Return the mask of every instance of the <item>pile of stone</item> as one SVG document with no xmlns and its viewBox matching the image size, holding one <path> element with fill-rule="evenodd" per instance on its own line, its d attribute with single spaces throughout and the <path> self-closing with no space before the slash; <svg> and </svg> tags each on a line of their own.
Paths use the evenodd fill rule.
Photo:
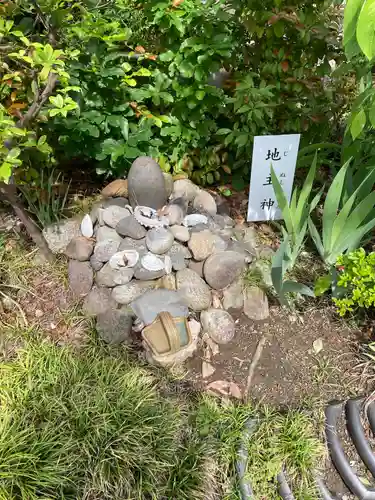
<svg viewBox="0 0 375 500">
<path fill-rule="evenodd" d="M 243 309 L 254 319 L 264 319 L 268 314 L 267 300 L 262 290 L 244 289 L 241 277 L 248 264 L 255 265 L 255 257 L 259 253 L 253 228 L 236 227 L 223 200 L 200 188 L 187 179 L 173 180 L 171 175 L 162 172 L 158 164 L 149 157 L 140 157 L 132 164 L 127 180 L 119 179 L 106 186 L 103 191 L 103 199 L 82 220 L 78 233 L 77 228 L 69 232 L 70 241 L 64 252 L 70 258 L 68 267 L 70 286 L 77 296 L 84 297 L 84 308 L 86 313 L 97 317 L 97 331 L 106 341 L 114 343 L 128 342 L 134 319 L 130 304 L 144 294 L 154 290 L 146 300 L 158 300 L 158 290 L 165 289 L 182 297 L 189 310 L 189 314 L 202 322 L 203 332 L 207 334 L 218 344 L 230 342 L 234 338 L 235 324 L 228 310 Z M 46 231 L 45 236 L 53 247 L 55 228 Z M 199 330 L 194 323 L 194 347 L 189 354 L 193 352 L 197 342 Z M 254 295 L 259 294 L 256 298 L 258 305 L 254 307 Z"/>
</svg>

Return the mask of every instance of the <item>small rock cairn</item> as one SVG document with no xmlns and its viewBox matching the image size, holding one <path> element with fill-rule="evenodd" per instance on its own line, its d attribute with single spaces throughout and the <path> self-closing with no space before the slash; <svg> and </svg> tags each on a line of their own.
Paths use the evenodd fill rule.
<svg viewBox="0 0 375 500">
<path fill-rule="evenodd" d="M 224 198 L 216 197 L 184 178 L 173 182 L 172 175 L 163 173 L 158 164 L 150 157 L 139 157 L 132 165 L 127 180 L 117 179 L 102 190 L 103 199 L 84 218 L 64 251 L 69 258 L 68 270 L 70 287 L 77 296 L 84 297 L 84 311 L 97 318 L 97 332 L 108 343 L 130 343 L 131 330 L 138 323 L 130 306 L 137 299 L 147 293 L 147 303 L 153 308 L 153 301 L 165 300 L 165 293 L 177 294 L 187 307 L 194 344 L 184 354 L 176 353 L 166 360 L 165 365 L 181 363 L 196 350 L 202 323 L 203 331 L 216 344 L 230 343 L 235 333 L 234 321 L 228 310 L 232 309 L 248 311 L 252 319 L 265 319 L 268 315 L 267 297 L 258 289 L 251 291 L 243 287 L 242 275 L 247 265 L 254 265 L 259 251 L 256 245 L 255 230 L 245 226 L 235 227 Z M 49 242 L 56 233 L 56 228 L 46 230 L 45 236 Z M 261 304 L 254 308 L 254 297 Z"/>
</svg>

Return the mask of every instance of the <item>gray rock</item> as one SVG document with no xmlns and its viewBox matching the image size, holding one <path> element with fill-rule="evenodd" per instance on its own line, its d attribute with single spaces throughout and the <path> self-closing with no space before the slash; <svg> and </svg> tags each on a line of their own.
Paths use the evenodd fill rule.
<svg viewBox="0 0 375 500">
<path fill-rule="evenodd" d="M 227 249 L 228 251 L 232 251 L 241 254 L 244 258 L 245 260 L 248 264 L 252 262 L 255 255 L 253 249 L 248 245 L 250 244 L 245 243 L 242 241 L 233 240 L 229 240 L 228 243 Z"/>
<path fill-rule="evenodd" d="M 196 261 L 192 259 L 189 261 L 188 267 L 198 274 L 199 276 L 203 278 L 203 271 L 204 261 Z"/>
<path fill-rule="evenodd" d="M 119 251 L 128 250 L 132 249 L 137 250 L 140 255 L 140 256 L 148 252 L 146 245 L 146 239 L 144 238 L 137 240 L 135 240 L 129 237 L 125 237 L 122 241 L 119 247 Z"/>
<path fill-rule="evenodd" d="M 174 254 L 182 254 L 185 259 L 189 259 L 192 258 L 192 255 L 188 248 L 180 243 L 176 242 L 175 241 L 167 253 L 172 259 Z"/>
<path fill-rule="evenodd" d="M 120 220 L 116 227 L 116 231 L 122 236 L 126 236 L 137 240 L 141 239 L 145 237 L 147 233 L 146 229 L 135 219 L 133 215 L 128 215 L 130 216 L 124 218 Z"/>
<path fill-rule="evenodd" d="M 162 212 L 162 216 L 163 215 L 168 219 L 169 225 L 177 225 L 181 224 L 184 218 L 185 214 L 184 210 L 177 204 L 171 203 L 165 207 Z"/>
<path fill-rule="evenodd" d="M 191 233 L 196 233 L 201 232 L 207 230 L 209 230 L 209 228 L 208 224 L 205 224 L 201 223 L 199 224 L 198 224 L 189 228 Z"/>
<path fill-rule="evenodd" d="M 243 291 L 243 284 L 240 278 L 223 290 L 223 306 L 226 311 L 231 309 L 238 310 L 242 310 L 244 302 Z"/>
<path fill-rule="evenodd" d="M 160 312 L 169 312 L 174 317 L 178 317 L 180 316 L 187 317 L 189 313 L 184 297 L 181 293 L 177 291 L 160 288 L 156 290 L 150 290 L 130 304 L 131 307 L 136 316 L 146 325 L 152 323 Z"/>
<path fill-rule="evenodd" d="M 120 285 L 124 285 L 130 282 L 133 277 L 134 273 L 134 268 L 121 268 L 115 271 L 107 262 L 101 270 L 97 272 L 95 279 L 96 283 L 100 286 L 113 287 Z"/>
<path fill-rule="evenodd" d="M 102 203 L 100 200 L 99 202 L 95 202 L 92 206 L 90 214 L 90 217 L 94 226 L 98 221 L 99 211 L 102 210 Z"/>
<path fill-rule="evenodd" d="M 200 276 L 191 269 L 184 269 L 177 272 L 176 277 L 177 289 L 181 291 L 190 309 L 197 311 L 201 311 L 208 308 L 211 303 L 211 292 L 208 286 Z"/>
<path fill-rule="evenodd" d="M 216 215 L 217 211 L 217 207 L 214 198 L 208 192 L 201 190 L 194 199 L 193 203 L 193 207 L 198 210 L 202 212 L 205 212 L 212 216 Z"/>
<path fill-rule="evenodd" d="M 80 297 L 87 295 L 91 289 L 93 284 L 93 271 L 89 263 L 90 262 L 82 262 L 75 260 L 70 260 L 68 266 L 68 275 L 70 287 L 75 296 Z"/>
<path fill-rule="evenodd" d="M 94 250 L 94 254 L 97 260 L 103 262 L 107 262 L 110 258 L 113 255 L 117 252 L 120 244 L 120 242 L 115 240 L 109 239 L 111 240 L 100 241 L 102 242 L 97 243 Z"/>
<path fill-rule="evenodd" d="M 124 208 L 127 205 L 129 205 L 129 202 L 127 198 L 123 197 L 112 197 L 105 199 L 105 201 L 103 203 L 103 208 L 105 209 L 112 206 L 116 206 Z"/>
<path fill-rule="evenodd" d="M 156 228 L 151 229 L 147 232 L 146 241 L 146 245 L 149 250 L 153 253 L 158 254 L 163 254 L 167 252 L 172 246 L 174 239 L 172 232 L 169 229 L 162 227 Z"/>
<path fill-rule="evenodd" d="M 115 229 L 109 227 L 104 225 L 99 227 L 96 233 L 96 239 L 97 243 L 108 240 L 118 241 L 119 243 L 122 241 L 122 237 L 117 233 Z"/>
<path fill-rule="evenodd" d="M 231 228 L 225 228 L 219 230 L 213 231 L 214 233 L 215 234 L 225 241 L 227 241 L 229 246 L 230 241 L 233 236 L 233 229 Z"/>
<path fill-rule="evenodd" d="M 211 255 L 205 262 L 203 270 L 205 279 L 210 286 L 216 290 L 220 290 L 228 286 L 236 280 L 241 274 L 245 267 L 245 259 L 243 255 L 239 253 L 231 251 L 223 251 Z"/>
<path fill-rule="evenodd" d="M 104 263 L 98 260 L 95 255 L 92 255 L 90 258 L 90 264 L 92 268 L 94 271 L 98 271 L 103 267 Z"/>
<path fill-rule="evenodd" d="M 157 283 L 156 281 L 143 281 L 132 280 L 128 284 L 114 287 L 112 292 L 112 296 L 115 301 L 121 304 L 130 304 L 134 300 L 141 296 L 147 291 L 156 287 Z"/>
<path fill-rule="evenodd" d="M 181 197 L 186 199 L 188 202 L 193 200 L 200 191 L 199 187 L 194 184 L 188 179 L 182 179 L 174 182 L 172 198 L 177 198 Z"/>
<path fill-rule="evenodd" d="M 217 213 L 221 215 L 225 215 L 229 216 L 230 214 L 230 207 L 228 202 L 226 198 L 220 195 L 217 194 L 214 196 L 217 207 Z"/>
<path fill-rule="evenodd" d="M 113 299 L 111 295 L 111 290 L 107 288 L 101 287 L 93 287 L 89 293 L 86 297 L 83 304 L 83 311 L 87 314 L 91 316 L 96 316 L 103 313 L 110 308 L 115 309 L 116 307 L 116 303 Z"/>
<path fill-rule="evenodd" d="M 269 308 L 268 301 L 267 297 L 265 293 L 261 288 L 255 286 L 253 287 L 247 287 L 244 291 L 244 312 L 247 317 L 253 320 L 266 320 L 269 316 Z"/>
<path fill-rule="evenodd" d="M 115 228 L 120 221 L 122 219 L 130 215 L 130 213 L 128 209 L 116 205 L 112 205 L 105 209 L 104 208 L 103 217 L 104 223 L 113 228 Z"/>
<path fill-rule="evenodd" d="M 214 252 L 216 240 L 217 236 L 212 233 L 208 229 L 200 232 L 192 234 L 190 239 L 188 242 L 188 246 L 192 253 L 195 260 L 199 261 L 204 260 L 210 255 Z"/>
<path fill-rule="evenodd" d="M 212 340 L 218 344 L 226 344 L 233 340 L 235 333 L 235 324 L 233 319 L 229 313 L 221 309 L 208 309 L 207 311 L 203 311 L 201 315 L 201 321 L 204 332 L 208 333 Z"/>
<path fill-rule="evenodd" d="M 89 260 L 94 248 L 94 243 L 90 240 L 82 236 L 83 237 L 76 237 L 71 240 L 67 247 L 65 251 L 65 255 L 70 258 L 75 260 L 84 261 Z"/>
<path fill-rule="evenodd" d="M 188 228 L 178 225 L 174 225 L 170 227 L 170 231 L 171 231 L 175 239 L 181 242 L 187 242 L 190 238 L 190 234 Z"/>
<path fill-rule="evenodd" d="M 149 280 L 153 280 L 161 277 L 165 275 L 165 269 L 164 269 L 157 271 L 150 271 L 146 269 L 141 266 L 137 266 L 135 269 L 134 277 L 139 280 L 145 281 Z"/>
<path fill-rule="evenodd" d="M 43 231 L 43 235 L 45 238 L 50 249 L 54 253 L 63 253 L 66 249 L 68 245 L 73 238 L 81 236 L 80 225 L 81 221 L 77 219 L 68 219 L 68 220 L 55 224 L 46 227 Z"/>
<path fill-rule="evenodd" d="M 96 329 L 99 336 L 107 343 L 117 345 L 124 343 L 129 344 L 131 341 L 130 337 L 134 315 L 130 309 L 126 308 L 122 308 L 117 310 L 111 309 L 97 316 L 97 320 Z"/>
<path fill-rule="evenodd" d="M 172 263 L 172 268 L 174 271 L 178 271 L 186 268 L 187 266 L 186 261 L 183 254 L 181 253 L 174 253 L 170 256 Z"/>
<path fill-rule="evenodd" d="M 174 182 L 173 180 L 173 176 L 169 173 L 163 172 L 164 179 L 165 185 L 166 194 L 167 198 L 169 198 L 173 191 Z"/>
<path fill-rule="evenodd" d="M 97 213 L 97 221 L 100 226 L 101 226 L 105 225 L 104 218 L 103 219 L 104 209 L 102 208 L 98 208 Z"/>
<path fill-rule="evenodd" d="M 144 156 L 136 159 L 133 163 L 128 174 L 128 185 L 129 199 L 130 203 L 133 208 L 138 205 L 151 207 L 157 210 L 163 207 L 167 201 L 167 191 L 165 185 L 165 181 L 163 173 L 156 161 L 149 157 Z"/>
</svg>

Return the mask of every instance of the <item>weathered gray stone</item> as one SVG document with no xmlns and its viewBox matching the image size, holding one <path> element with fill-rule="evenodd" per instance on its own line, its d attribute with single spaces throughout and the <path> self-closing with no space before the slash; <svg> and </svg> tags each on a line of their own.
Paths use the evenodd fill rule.
<svg viewBox="0 0 375 500">
<path fill-rule="evenodd" d="M 166 195 L 168 199 L 172 193 L 174 185 L 174 183 L 172 175 L 169 173 L 163 172 L 164 179 L 165 185 Z"/>
<path fill-rule="evenodd" d="M 244 301 L 243 294 L 243 286 L 242 279 L 240 278 L 223 290 L 223 306 L 225 310 L 231 310 L 229 309 L 240 310 L 243 308 Z"/>
<path fill-rule="evenodd" d="M 130 337 L 134 315 L 129 308 L 122 308 L 117 310 L 113 309 L 109 309 L 105 312 L 97 316 L 97 320 L 96 329 L 100 337 L 107 343 L 117 345 L 122 343 L 129 344 L 131 341 Z"/>
<path fill-rule="evenodd" d="M 111 227 L 115 228 L 120 221 L 122 219 L 130 215 L 130 213 L 128 209 L 116 205 L 112 205 L 105 209 L 104 208 L 103 217 L 104 223 Z"/>
<path fill-rule="evenodd" d="M 83 304 L 83 311 L 87 314 L 91 316 L 96 316 L 103 313 L 110 308 L 115 309 L 116 307 L 116 303 L 113 299 L 111 295 L 111 290 L 107 288 L 103 287 L 93 287 L 89 293 L 86 297 Z"/>
<path fill-rule="evenodd" d="M 98 271 L 103 267 L 104 263 L 98 260 L 95 255 L 92 255 L 90 258 L 90 264 L 92 268 L 94 271 Z"/>
<path fill-rule="evenodd" d="M 100 286 L 113 287 L 120 285 L 124 285 L 130 282 L 133 277 L 134 273 L 134 268 L 121 268 L 116 270 L 111 267 L 109 263 L 106 263 L 102 269 L 97 272 L 95 279 L 96 283 Z"/>
<path fill-rule="evenodd" d="M 154 281 L 141 281 L 133 280 L 125 285 L 117 286 L 113 288 L 112 295 L 115 301 L 121 304 L 130 304 L 134 300 L 141 296 L 147 291 L 156 287 L 158 282 Z"/>
<path fill-rule="evenodd" d="M 148 250 L 146 246 L 146 242 L 145 238 L 139 239 L 140 240 L 135 240 L 129 237 L 125 237 L 122 241 L 119 247 L 119 251 L 134 249 L 140 254 L 140 257 L 144 255 L 144 254 L 148 252 Z"/>
<path fill-rule="evenodd" d="M 168 219 L 169 225 L 176 225 L 181 224 L 184 218 L 185 214 L 184 210 L 177 204 L 171 203 L 165 207 L 162 212 L 162 215 L 166 217 Z"/>
<path fill-rule="evenodd" d="M 162 288 L 170 290 L 175 290 L 177 289 L 176 282 L 176 278 L 175 274 L 171 273 L 162 277 L 160 281 L 160 288 Z"/>
<path fill-rule="evenodd" d="M 96 233 L 96 239 L 97 243 L 108 240 L 118 241 L 119 243 L 122 241 L 122 237 L 117 233 L 115 229 L 109 227 L 104 225 L 99 227 Z"/>
<path fill-rule="evenodd" d="M 211 255 L 205 262 L 203 270 L 205 279 L 210 286 L 216 290 L 220 290 L 226 287 L 235 281 L 241 274 L 245 266 L 245 259 L 243 255 L 232 251 L 223 251 Z"/>
<path fill-rule="evenodd" d="M 129 171 L 128 178 L 128 183 L 129 199 L 130 203 L 133 208 L 138 205 L 143 206 L 147 206 L 156 209 L 162 208 L 167 203 L 167 193 L 165 185 L 165 181 L 163 173 L 156 161 L 149 157 L 144 156 L 136 159 L 133 163 Z"/>
<path fill-rule="evenodd" d="M 235 324 L 233 319 L 230 314 L 222 309 L 208 309 L 207 311 L 203 311 L 201 315 L 201 321 L 204 332 L 208 333 L 212 340 L 218 344 L 226 344 L 230 342 L 234 337 L 235 333 Z"/>
<path fill-rule="evenodd" d="M 77 237 L 72 239 L 68 245 L 65 251 L 65 255 L 70 258 L 81 261 L 87 261 L 90 257 L 93 252 L 94 247 L 94 243 L 90 240 L 83 236 L 81 237 Z"/>
<path fill-rule="evenodd" d="M 94 254 L 97 260 L 103 262 L 107 262 L 110 258 L 113 255 L 117 252 L 120 244 L 120 242 L 115 240 L 106 240 L 100 242 L 96 244 L 94 252 Z"/>
<path fill-rule="evenodd" d="M 196 225 L 189 228 L 191 233 L 196 233 L 204 231 L 209 229 L 208 223 L 206 224 L 200 223 Z"/>
<path fill-rule="evenodd" d="M 182 254 L 186 260 L 192 258 L 192 255 L 188 248 L 180 243 L 176 242 L 174 242 L 172 246 L 167 253 L 167 255 L 168 255 L 172 258 L 174 254 Z"/>
<path fill-rule="evenodd" d="M 103 203 L 103 208 L 105 209 L 109 207 L 114 206 L 123 207 L 123 208 L 127 205 L 129 205 L 129 202 L 127 198 L 123 197 L 109 197 L 111 198 L 107 198 Z"/>
<path fill-rule="evenodd" d="M 265 293 L 261 288 L 255 286 L 253 287 L 248 287 L 244 289 L 244 312 L 249 319 L 256 320 L 266 320 L 269 316 L 269 310 L 268 301 L 267 297 Z"/>
<path fill-rule="evenodd" d="M 211 292 L 208 286 L 200 276 L 191 269 L 184 269 L 177 272 L 176 277 L 177 289 L 181 291 L 190 309 L 197 311 L 201 311 L 208 308 L 211 303 Z"/>
<path fill-rule="evenodd" d="M 187 266 L 184 256 L 182 253 L 174 253 L 170 256 L 172 263 L 172 268 L 174 271 L 178 271 L 186 268 Z"/>
<path fill-rule="evenodd" d="M 255 255 L 253 248 L 252 250 L 249 244 L 242 241 L 233 240 L 229 240 L 228 243 L 227 249 L 228 251 L 232 251 L 241 254 L 244 258 L 246 263 L 248 263 L 248 264 L 252 262 Z"/>
<path fill-rule="evenodd" d="M 63 253 L 66 249 L 68 245 L 73 238 L 81 236 L 80 225 L 82 220 L 76 219 L 68 219 L 68 220 L 55 224 L 48 226 L 43 230 L 43 234 L 51 251 L 54 253 Z"/>
<path fill-rule="evenodd" d="M 135 219 L 133 215 L 128 215 L 130 216 L 124 218 L 120 220 L 116 227 L 116 231 L 122 236 L 126 236 L 137 240 L 141 239 L 145 237 L 147 233 L 146 229 Z"/>
<path fill-rule="evenodd" d="M 92 288 L 93 280 L 93 271 L 89 263 L 90 262 L 82 262 L 75 260 L 70 260 L 68 266 L 68 274 L 70 287 L 72 291 L 77 297 L 81 297 L 87 295 Z"/>
<path fill-rule="evenodd" d="M 208 192 L 201 190 L 194 199 L 193 203 L 193 207 L 198 210 L 204 212 L 205 212 L 212 216 L 216 215 L 217 211 L 217 207 L 214 198 Z"/>
<path fill-rule="evenodd" d="M 173 192 L 172 194 L 172 198 L 177 198 L 181 197 L 186 199 L 188 202 L 193 200 L 200 191 L 199 187 L 194 184 L 188 179 L 182 179 L 174 182 Z"/>
<path fill-rule="evenodd" d="M 192 253 L 195 260 L 199 261 L 204 260 L 215 251 L 222 251 L 226 249 L 227 243 L 218 236 L 213 234 L 210 230 L 206 230 L 201 232 L 195 233 L 192 234 L 190 239 L 188 242 L 188 246 Z"/>
<path fill-rule="evenodd" d="M 171 231 L 175 239 L 181 242 L 185 242 L 189 241 L 190 237 L 189 229 L 185 227 L 180 225 L 174 225 L 170 227 L 170 231 Z"/>
<path fill-rule="evenodd" d="M 147 233 L 146 238 L 146 245 L 149 250 L 153 253 L 158 254 L 163 254 L 167 252 L 171 248 L 174 241 L 174 237 L 172 233 L 169 229 L 163 227 L 150 229 Z"/>
<path fill-rule="evenodd" d="M 189 260 L 188 267 L 198 274 L 199 276 L 203 278 L 203 271 L 204 261 L 195 261 L 194 259 L 190 259 L 192 260 Z"/>
</svg>

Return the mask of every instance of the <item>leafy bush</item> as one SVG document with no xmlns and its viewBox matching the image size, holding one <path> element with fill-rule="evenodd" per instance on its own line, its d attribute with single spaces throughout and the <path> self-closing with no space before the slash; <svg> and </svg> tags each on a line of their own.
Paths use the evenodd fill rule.
<svg viewBox="0 0 375 500">
<path fill-rule="evenodd" d="M 345 255 L 341 255 L 337 260 L 336 266 L 338 273 L 338 277 L 337 284 L 342 288 L 343 298 L 332 298 L 337 307 L 339 313 L 342 317 L 348 312 L 352 312 L 358 308 L 372 308 L 375 304 L 375 252 L 367 254 L 362 247 Z"/>
<path fill-rule="evenodd" d="M 298 0 L 291 9 L 285 9 L 277 2 L 225 2 L 193 0 L 166 2 L 118 0 L 75 6 L 69 11 L 58 0 L 38 3 L 38 10 L 24 1 L 18 3 L 17 14 L 8 14 L 17 21 L 24 19 L 18 28 L 37 26 L 39 39 L 44 40 L 53 35 L 58 49 L 79 51 L 79 57 L 65 63 L 72 87 L 71 95 L 79 107 L 65 118 L 62 112 L 51 118 L 45 126 L 45 132 L 59 159 L 76 158 L 96 162 L 99 172 L 107 175 L 124 173 L 138 154 L 148 154 L 158 159 L 164 169 L 176 173 L 185 172 L 197 182 L 212 184 L 231 175 L 236 188 L 242 187 L 244 177 L 247 183 L 253 136 L 259 134 L 302 131 L 307 144 L 319 133 L 319 142 L 335 135 L 334 128 L 345 110 L 347 97 L 341 91 L 347 81 L 329 77 L 331 71 L 328 61 L 341 62 L 342 56 L 338 39 L 340 12 L 327 1 L 314 3 Z"/>
</svg>

